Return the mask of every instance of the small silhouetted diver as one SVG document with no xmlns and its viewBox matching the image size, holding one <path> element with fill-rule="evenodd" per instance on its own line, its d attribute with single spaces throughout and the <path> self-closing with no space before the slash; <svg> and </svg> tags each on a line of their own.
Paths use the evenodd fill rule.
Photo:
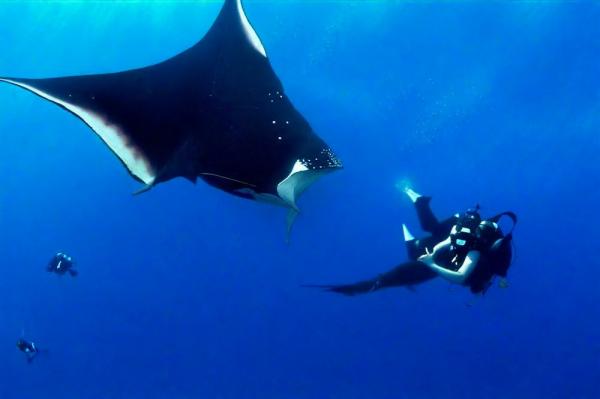
<svg viewBox="0 0 600 399">
<path fill-rule="evenodd" d="M 20 338 L 16 344 L 17 348 L 26 355 L 27 361 L 30 364 L 36 356 L 41 352 L 37 346 L 34 342 L 25 340 L 24 338 Z"/>
<path fill-rule="evenodd" d="M 68 273 L 73 277 L 77 277 L 78 273 L 74 268 L 75 263 L 72 257 L 62 252 L 56 253 L 49 262 L 47 267 L 47 271 L 53 273 L 60 275 L 64 275 Z"/>
</svg>

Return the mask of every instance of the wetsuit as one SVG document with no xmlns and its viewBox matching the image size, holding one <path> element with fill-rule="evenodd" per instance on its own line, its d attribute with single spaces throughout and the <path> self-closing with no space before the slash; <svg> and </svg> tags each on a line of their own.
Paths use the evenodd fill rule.
<svg viewBox="0 0 600 399">
<path fill-rule="evenodd" d="M 38 348 L 36 347 L 35 343 L 27 341 L 23 339 L 21 339 L 17 341 L 17 347 L 21 352 L 25 353 L 28 363 L 32 362 L 39 352 Z"/>
<path fill-rule="evenodd" d="M 505 237 L 498 225 L 500 218 L 507 215 L 515 225 L 517 220 L 516 215 L 511 212 L 504 212 L 486 220 L 481 220 L 478 209 L 469 210 L 461 215 L 455 215 L 439 223 L 429 206 L 430 197 L 418 197 L 414 203 L 421 226 L 426 231 L 432 235 L 420 240 L 416 239 L 406 241 L 409 258 L 414 259 L 415 256 L 443 277 L 453 282 L 468 286 L 473 293 L 482 293 L 488 288 L 495 275 L 505 277 L 512 258 L 512 231 Z M 432 255 L 431 245 L 444 236 L 448 238 L 436 244 Z"/>
<path fill-rule="evenodd" d="M 405 244 L 409 260 L 386 272 L 381 274 L 374 278 L 344 285 L 309 285 L 330 291 L 348 295 L 353 295 L 371 292 L 384 288 L 397 287 L 403 287 L 410 288 L 439 276 L 439 274 L 417 259 L 431 251 L 439 243 L 449 238 L 452 231 L 459 219 L 459 215 L 452 216 L 440 222 L 430 208 L 430 197 L 421 196 L 414 201 L 415 209 L 422 229 L 430 234 L 421 238 L 406 239 Z M 489 236 L 475 244 L 481 256 L 475 268 L 464 283 L 475 293 L 480 293 L 485 291 L 494 275 L 506 276 L 507 271 L 512 257 L 512 250 L 510 245 L 511 233 L 504 237 L 500 230 L 496 229 L 497 237 Z M 436 257 L 436 261 L 451 270 L 458 269 L 460 265 L 453 264 L 452 260 L 455 255 L 449 251 L 440 254 Z M 516 223 L 516 217 L 513 213 L 505 212 L 483 222 L 491 222 L 496 224 L 502 216 L 507 215 Z"/>
<path fill-rule="evenodd" d="M 76 270 L 74 270 L 74 261 L 69 255 L 59 252 L 50 260 L 47 267 L 47 271 L 55 273 L 61 275 L 68 273 L 74 277 L 78 274 Z"/>
<path fill-rule="evenodd" d="M 447 238 L 458 219 L 458 215 L 454 215 L 440 222 L 433 213 L 430 206 L 431 197 L 421 196 L 414 203 L 415 210 L 422 230 L 430 234 L 420 239 L 406 240 L 405 243 L 408 256 L 410 260 L 416 260 L 421 256 L 426 254 L 426 250 L 431 251 L 435 245 Z"/>
</svg>

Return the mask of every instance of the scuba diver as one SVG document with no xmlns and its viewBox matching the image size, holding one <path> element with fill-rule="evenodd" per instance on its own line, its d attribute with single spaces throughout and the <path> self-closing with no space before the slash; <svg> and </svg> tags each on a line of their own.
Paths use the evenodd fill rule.
<svg viewBox="0 0 600 399">
<path fill-rule="evenodd" d="M 407 228 L 403 225 L 404 237 L 409 253 L 413 256 L 418 256 L 417 260 L 426 265 L 438 275 L 453 283 L 468 286 L 473 293 L 484 293 L 490 286 L 494 276 L 506 277 L 512 258 L 512 231 L 517 221 L 516 215 L 512 212 L 503 212 L 487 219 L 482 219 L 479 212 L 479 204 L 461 214 L 455 215 L 441 223 L 437 221 L 429 206 L 430 197 L 423 197 L 409 188 L 404 191 L 414 203 L 423 229 L 431 233 L 430 238 L 436 236 L 436 241 L 440 233 L 446 235 L 449 226 L 449 231 L 445 239 L 439 242 L 431 249 L 430 242 L 426 245 L 413 238 Z M 509 233 L 504 236 L 497 222 L 504 216 L 511 218 L 513 225 Z"/>
<path fill-rule="evenodd" d="M 440 276 L 452 282 L 466 286 L 475 294 L 485 293 L 495 276 L 506 277 L 512 258 L 512 231 L 517 221 L 516 215 L 512 212 L 504 212 L 487 219 L 482 219 L 479 213 L 479 205 L 461 214 L 454 215 L 440 222 L 433 213 L 430 207 L 431 197 L 423 196 L 408 187 L 404 191 L 414 205 L 422 229 L 430 235 L 416 239 L 403 223 L 403 234 L 409 260 L 393 269 L 374 278 L 347 285 L 306 285 L 306 287 L 314 287 L 347 295 L 366 293 L 389 287 L 404 287 L 408 288 Z M 512 220 L 513 225 L 509 233 L 504 235 L 497 223 L 505 216 Z"/>
<path fill-rule="evenodd" d="M 36 356 L 40 353 L 40 350 L 39 350 L 34 342 L 28 341 L 23 338 L 21 338 L 17 341 L 16 345 L 18 349 L 26 355 L 27 361 L 29 363 L 31 363 Z"/>
<path fill-rule="evenodd" d="M 47 271 L 53 273 L 57 274 L 62 276 L 68 273 L 73 277 L 77 277 L 78 273 L 74 268 L 75 263 L 71 256 L 68 255 L 61 252 L 56 253 L 49 262 L 47 267 Z"/>
</svg>

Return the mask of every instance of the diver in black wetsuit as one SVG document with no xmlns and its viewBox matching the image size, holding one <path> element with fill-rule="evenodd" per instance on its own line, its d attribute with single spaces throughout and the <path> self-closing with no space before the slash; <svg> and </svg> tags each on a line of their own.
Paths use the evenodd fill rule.
<svg viewBox="0 0 600 399">
<path fill-rule="evenodd" d="M 17 341 L 16 345 L 18 349 L 26 355 L 27 361 L 30 364 L 33 360 L 40 352 L 35 343 L 22 338 Z"/>
<path fill-rule="evenodd" d="M 350 295 L 370 292 L 389 287 L 410 287 L 432 279 L 439 275 L 453 282 L 470 287 L 472 293 L 483 293 L 489 287 L 494 276 L 506 277 L 512 258 L 512 231 L 504 235 L 498 226 L 498 222 L 502 216 L 508 216 L 516 224 L 516 215 L 511 212 L 505 212 L 483 221 L 479 214 L 479 208 L 471 209 L 462 214 L 458 214 L 439 222 L 431 210 L 429 205 L 431 198 L 418 194 L 408 187 L 404 191 L 414 204 L 421 226 L 429 235 L 418 239 L 413 236 L 405 225 L 403 225 L 404 238 L 409 260 L 393 269 L 374 278 L 347 285 L 311 285 L 330 291 Z"/>
<path fill-rule="evenodd" d="M 430 197 L 421 196 L 408 187 L 405 192 L 414 204 L 420 221 L 421 227 L 432 235 L 421 240 L 414 239 L 404 224 L 403 226 L 404 236 L 410 259 L 415 257 L 437 274 L 454 283 L 468 286 L 473 293 L 483 293 L 489 286 L 494 276 L 506 277 L 512 258 L 512 229 L 507 235 L 503 234 L 498 225 L 499 220 L 505 215 L 513 221 L 513 229 L 517 219 L 513 212 L 504 212 L 483 221 L 480 215 L 478 206 L 439 222 L 429 207 Z"/>
<path fill-rule="evenodd" d="M 73 277 L 77 277 L 78 273 L 74 268 L 75 263 L 71 256 L 61 252 L 54 255 L 47 265 L 47 271 L 53 273 L 60 275 L 64 275 L 68 273 Z"/>
</svg>

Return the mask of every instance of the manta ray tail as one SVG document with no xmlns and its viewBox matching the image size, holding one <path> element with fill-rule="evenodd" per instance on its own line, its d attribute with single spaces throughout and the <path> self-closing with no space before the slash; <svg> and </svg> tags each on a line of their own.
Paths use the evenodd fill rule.
<svg viewBox="0 0 600 399">
<path fill-rule="evenodd" d="M 290 237 L 292 228 L 295 221 L 299 213 L 299 210 L 292 208 L 290 208 L 287 214 L 286 221 L 286 242 L 289 243 L 290 241 Z"/>
<path fill-rule="evenodd" d="M 355 287 L 351 285 L 330 285 L 308 284 L 304 284 L 300 286 L 303 288 L 313 288 L 320 289 L 326 292 L 332 292 L 342 294 L 348 296 L 354 296 L 355 294 L 360 292 L 356 291 Z"/>
<path fill-rule="evenodd" d="M 148 185 L 142 186 L 142 187 L 134 192 L 133 193 L 134 196 L 144 193 L 150 190 L 154 187 L 154 186 L 150 184 Z"/>
</svg>

